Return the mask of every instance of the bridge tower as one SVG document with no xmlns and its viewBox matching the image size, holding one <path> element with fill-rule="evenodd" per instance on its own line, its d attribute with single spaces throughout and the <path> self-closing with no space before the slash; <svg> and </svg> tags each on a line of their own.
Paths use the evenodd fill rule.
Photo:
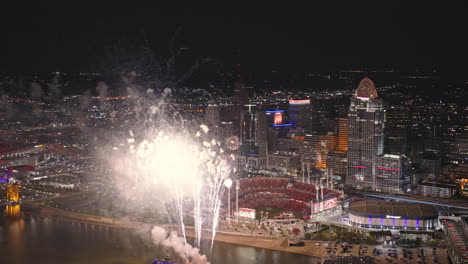
<svg viewBox="0 0 468 264">
<path fill-rule="evenodd" d="M 7 200 L 11 201 L 12 202 L 17 202 L 20 200 L 19 191 L 19 185 L 14 183 L 12 184 L 7 184 Z"/>
<path fill-rule="evenodd" d="M 19 184 L 13 183 L 8 183 L 7 186 L 6 198 L 11 203 L 10 205 L 6 205 L 5 212 L 7 216 L 12 217 L 19 217 L 21 214 L 20 205 L 17 203 L 20 201 L 19 188 Z"/>
</svg>

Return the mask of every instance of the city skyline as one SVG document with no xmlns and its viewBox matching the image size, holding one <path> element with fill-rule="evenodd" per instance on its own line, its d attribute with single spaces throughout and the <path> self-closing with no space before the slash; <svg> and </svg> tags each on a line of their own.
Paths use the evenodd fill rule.
<svg viewBox="0 0 468 264">
<path fill-rule="evenodd" d="M 331 1 L 269 3 L 255 2 L 192 3 L 78 2 L 37 2 L 28 4 L 8 2 L 2 5 L 0 55 L 0 260 L 2 264 L 48 263 L 197 264 L 325 263 L 466 264 L 468 257 L 468 171 L 468 82 L 463 8 L 452 2 L 415 1 L 369 2 Z"/>
</svg>

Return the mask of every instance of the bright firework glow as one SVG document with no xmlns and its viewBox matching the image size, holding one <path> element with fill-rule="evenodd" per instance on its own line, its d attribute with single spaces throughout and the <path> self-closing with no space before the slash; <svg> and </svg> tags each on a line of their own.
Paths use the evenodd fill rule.
<svg viewBox="0 0 468 264">
<path fill-rule="evenodd" d="M 225 187 L 230 188 L 231 188 L 232 184 L 232 180 L 228 178 L 229 179 L 226 179 L 224 183 Z"/>
<path fill-rule="evenodd" d="M 118 171 L 127 171 L 131 169 L 134 173 L 129 177 L 133 184 L 122 186 L 121 191 L 129 201 L 146 192 L 159 193 L 158 198 L 160 202 L 175 208 L 178 225 L 185 242 L 186 240 L 186 223 L 193 215 L 193 225 L 195 232 L 196 247 L 200 247 L 202 231 L 207 232 L 211 234 L 211 249 L 218 224 L 222 193 L 225 189 L 224 185 L 231 171 L 230 164 L 234 158 L 225 154 L 217 140 L 207 140 L 208 134 L 208 128 L 202 125 L 194 135 L 182 129 L 162 129 L 156 133 L 152 133 L 139 143 L 133 137 L 127 140 L 129 147 L 129 151 L 125 153 L 121 161 L 116 163 Z M 147 202 L 145 197 L 136 200 Z M 186 257 L 190 256 L 190 252 L 186 252 Z"/>
<path fill-rule="evenodd" d="M 180 136 L 172 136 L 161 134 L 152 141 L 143 141 L 136 151 L 137 157 L 138 167 L 147 171 L 148 180 L 152 181 L 154 185 L 161 185 L 166 188 L 175 188 L 182 189 L 186 193 L 194 186 L 200 184 L 201 180 L 200 168 L 203 158 L 198 148 L 193 144 Z"/>
</svg>

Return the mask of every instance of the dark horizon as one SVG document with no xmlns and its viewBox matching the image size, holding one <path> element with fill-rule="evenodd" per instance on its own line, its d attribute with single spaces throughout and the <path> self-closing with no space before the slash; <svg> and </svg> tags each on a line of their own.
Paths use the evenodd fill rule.
<svg viewBox="0 0 468 264">
<path fill-rule="evenodd" d="M 457 7 L 435 1 L 420 3 L 393 2 L 389 3 L 358 4 L 353 2 L 331 3 L 320 2 L 307 5 L 291 4 L 203 6 L 199 5 L 167 6 L 156 5 L 150 6 L 113 3 L 109 4 L 81 2 L 77 5 L 35 3 L 25 6 L 6 4 L 7 14 L 1 18 L 4 29 L 4 39 L 0 47 L 0 71 L 12 72 L 65 71 L 95 71 L 104 66 L 116 47 L 126 49 L 129 56 L 139 56 L 137 49 L 147 43 L 157 56 L 168 56 L 168 43 L 179 28 L 174 47 L 185 47 L 183 54 L 190 60 L 200 57 L 209 57 L 230 70 L 239 61 L 246 72 L 267 72 L 273 69 L 291 73 L 298 72 L 372 68 L 436 68 L 451 76 L 466 78 L 465 54 L 466 38 L 463 29 L 463 16 L 457 14 Z M 444 17 L 449 7 L 451 17 Z"/>
</svg>

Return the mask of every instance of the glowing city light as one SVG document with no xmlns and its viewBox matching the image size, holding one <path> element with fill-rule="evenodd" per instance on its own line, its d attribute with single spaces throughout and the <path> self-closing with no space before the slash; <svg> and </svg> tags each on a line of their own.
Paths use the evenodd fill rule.
<svg viewBox="0 0 468 264">
<path fill-rule="evenodd" d="M 288 124 L 283 124 L 273 125 L 273 127 L 285 127 L 292 126 L 292 124 L 290 123 L 286 123 Z"/>
<path fill-rule="evenodd" d="M 278 112 L 274 114 L 274 125 L 281 125 L 283 122 L 283 117 L 281 112 Z"/>
<path fill-rule="evenodd" d="M 292 105 L 303 105 L 310 104 L 311 100 L 309 99 L 303 99 L 299 100 L 289 100 L 289 104 Z"/>
<path fill-rule="evenodd" d="M 378 170 L 393 171 L 398 171 L 398 169 L 393 168 L 389 168 L 377 167 Z"/>
</svg>

